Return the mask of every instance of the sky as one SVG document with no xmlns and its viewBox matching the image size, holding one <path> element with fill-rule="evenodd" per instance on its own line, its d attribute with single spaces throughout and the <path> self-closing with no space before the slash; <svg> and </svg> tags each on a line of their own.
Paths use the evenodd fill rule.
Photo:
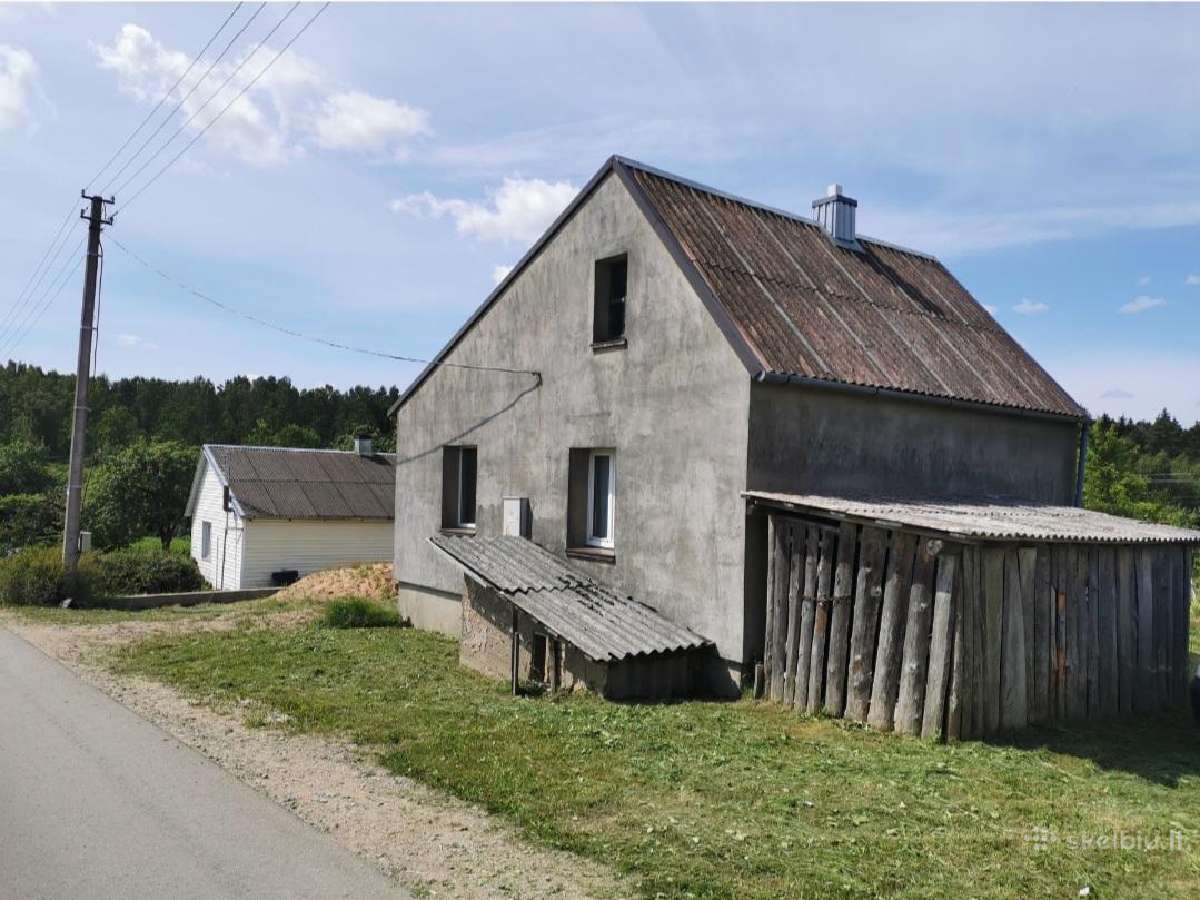
<svg viewBox="0 0 1200 900">
<path fill-rule="evenodd" d="M 0 5 L 0 176 L 5 202 L 0 224 L 0 357 L 73 371 L 79 320 L 81 222 L 72 218 L 59 240 L 64 251 L 38 281 L 38 264 L 83 186 L 117 195 L 117 220 L 106 232 L 97 369 L 108 374 L 223 380 L 236 374 L 289 376 L 299 386 L 406 385 L 421 365 L 349 353 L 269 331 L 201 300 L 181 284 L 251 315 L 345 344 L 423 359 L 433 355 L 609 155 L 618 153 L 745 197 L 803 214 L 834 180 L 857 200 L 860 232 L 937 255 L 993 314 L 1091 413 L 1151 417 L 1165 406 L 1186 426 L 1200 415 L 1200 5 L 453 5 L 333 4 L 299 34 L 318 6 L 148 4 Z M 165 95 L 168 99 L 111 165 L 101 169 Z M 114 241 L 172 278 L 156 275 Z"/>
</svg>

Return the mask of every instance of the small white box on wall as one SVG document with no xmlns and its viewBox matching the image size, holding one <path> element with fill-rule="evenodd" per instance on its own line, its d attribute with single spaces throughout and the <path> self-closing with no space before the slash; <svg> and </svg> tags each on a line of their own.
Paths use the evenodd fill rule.
<svg viewBox="0 0 1200 900">
<path fill-rule="evenodd" d="M 529 500 L 525 497 L 504 497 L 502 501 L 503 513 L 503 521 L 502 534 L 507 535 L 512 535 L 530 538 L 530 523 Z"/>
</svg>

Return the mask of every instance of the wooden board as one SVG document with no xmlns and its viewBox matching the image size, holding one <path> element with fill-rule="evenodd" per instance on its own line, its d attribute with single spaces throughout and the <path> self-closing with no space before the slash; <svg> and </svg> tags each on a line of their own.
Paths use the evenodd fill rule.
<svg viewBox="0 0 1200 900">
<path fill-rule="evenodd" d="M 1155 661 L 1153 606 L 1153 551 L 1149 549 L 1139 549 L 1136 559 L 1137 658 L 1137 685 L 1135 697 L 1135 709 L 1139 712 L 1146 712 L 1154 709 L 1155 687 Z"/>
<path fill-rule="evenodd" d="M 1116 551 L 1113 547 L 1103 546 L 1098 548 L 1098 565 L 1099 583 L 1096 595 L 1098 608 L 1099 636 L 1098 654 L 1100 714 L 1107 718 L 1115 717 L 1119 708 L 1118 659 L 1116 609 Z"/>
<path fill-rule="evenodd" d="M 1170 565 L 1167 551 L 1163 548 L 1156 548 L 1154 555 L 1155 681 L 1154 708 L 1161 708 L 1169 704 L 1169 682 L 1168 647 L 1171 623 L 1170 602 Z"/>
<path fill-rule="evenodd" d="M 777 595 L 776 560 L 779 554 L 777 549 L 778 539 L 777 533 L 779 516 L 772 514 L 767 517 L 767 581 L 763 651 L 764 682 L 766 686 L 764 693 L 769 696 L 769 684 L 774 663 L 773 655 L 774 627 L 774 611 Z"/>
<path fill-rule="evenodd" d="M 1019 547 L 1018 553 L 1022 622 L 1024 630 L 1024 641 L 1023 646 L 1025 666 L 1026 706 L 1026 721 L 1028 724 L 1030 703 L 1033 690 L 1034 611 L 1034 596 L 1035 574 L 1038 551 L 1036 546 Z"/>
<path fill-rule="evenodd" d="M 845 717 L 851 721 L 865 722 L 869 711 L 874 672 L 875 654 L 880 608 L 882 602 L 886 532 L 869 526 L 862 529 L 860 541 L 860 557 L 855 588 L 854 611 L 851 628 L 850 649 Z"/>
<path fill-rule="evenodd" d="M 879 639 L 877 644 L 870 705 L 867 718 L 868 724 L 880 730 L 889 731 L 893 728 L 895 706 L 898 692 L 904 633 L 916 546 L 916 536 L 906 532 L 894 532 L 887 567 L 880 619 Z"/>
<path fill-rule="evenodd" d="M 841 717 L 845 709 L 849 644 L 853 611 L 855 573 L 854 569 L 858 547 L 858 527 L 852 523 L 844 523 L 839 527 L 837 557 L 830 620 L 830 635 L 826 666 L 826 681 L 824 710 L 827 714 Z"/>
<path fill-rule="evenodd" d="M 1040 724 L 1050 720 L 1050 691 L 1053 656 L 1053 594 L 1051 584 L 1051 551 L 1049 545 L 1042 545 L 1035 553 L 1032 602 L 1032 643 L 1030 649 L 1032 665 L 1030 688 L 1030 722 Z"/>
<path fill-rule="evenodd" d="M 806 704 L 806 711 L 811 714 L 821 709 L 823 698 L 823 683 L 827 648 L 836 533 L 831 530 L 823 530 L 820 542 L 820 559 L 818 567 L 818 579 Z"/>
<path fill-rule="evenodd" d="M 959 571 L 957 588 L 952 591 L 951 617 L 953 622 L 951 638 L 953 644 L 949 693 L 947 701 L 946 734 L 947 741 L 956 741 L 966 736 L 969 729 L 969 723 L 964 724 L 964 705 L 970 693 L 966 681 L 968 668 L 967 649 L 967 635 L 970 627 L 967 618 L 967 606 L 964 600 L 965 565 L 966 551 L 960 553 L 957 567 Z"/>
<path fill-rule="evenodd" d="M 809 527 L 806 532 L 805 541 L 805 558 L 802 589 L 800 634 L 796 670 L 796 679 L 794 707 L 797 711 L 804 711 L 807 706 L 808 682 L 807 674 L 810 670 L 820 549 L 820 530 L 816 527 Z"/>
<path fill-rule="evenodd" d="M 903 653 L 898 696 L 894 717 L 894 728 L 899 734 L 920 735 L 927 676 L 927 670 L 930 647 L 935 561 L 941 542 L 921 538 L 918 543 L 909 596 L 908 613 L 903 642 Z"/>
<path fill-rule="evenodd" d="M 1081 654 L 1085 618 L 1084 611 L 1086 592 L 1086 549 L 1076 545 L 1068 545 L 1068 572 L 1066 578 L 1067 593 L 1066 612 L 1066 634 L 1067 668 L 1066 676 L 1067 702 L 1066 716 L 1070 719 L 1080 719 L 1086 717 L 1086 654 Z"/>
<path fill-rule="evenodd" d="M 928 665 L 921 733 L 924 738 L 940 739 L 953 729 L 947 722 L 946 702 L 948 686 L 953 682 L 952 672 L 955 619 L 955 586 L 958 564 L 957 555 L 944 552 L 938 558 Z"/>
<path fill-rule="evenodd" d="M 1122 715 L 1130 715 L 1135 708 L 1137 665 L 1135 586 L 1134 554 L 1132 548 L 1123 546 L 1117 549 L 1116 562 L 1117 567 L 1116 604 L 1118 666 L 1118 712 Z"/>
<path fill-rule="evenodd" d="M 770 699 L 777 702 L 782 700 L 786 661 L 787 599 L 790 582 L 791 547 L 793 526 L 791 521 L 781 517 L 776 524 L 775 563 L 774 572 L 775 578 L 774 601 L 772 605 L 773 619 L 771 628 L 772 640 L 771 650 L 772 662 L 770 668 L 769 693 Z"/>
<path fill-rule="evenodd" d="M 1067 602 L 1070 580 L 1070 554 L 1067 546 L 1055 544 L 1052 548 L 1052 584 L 1055 597 L 1054 601 L 1055 631 L 1054 666 L 1052 677 L 1052 717 L 1059 722 L 1067 717 L 1069 687 L 1068 667 L 1069 663 L 1067 634 L 1068 630 Z"/>
<path fill-rule="evenodd" d="M 1001 671 L 1004 625 L 1004 549 L 990 546 L 981 550 L 984 621 L 983 666 L 983 735 L 991 735 L 1001 728 Z"/>
<path fill-rule="evenodd" d="M 801 595 L 803 580 L 806 528 L 801 523 L 796 523 L 793 528 L 790 553 L 787 628 L 785 644 L 785 675 L 783 691 L 783 703 L 789 706 L 793 705 L 796 682 L 797 663 L 801 610 Z"/>
<path fill-rule="evenodd" d="M 1014 548 L 1005 551 L 1004 558 L 1003 634 L 1001 644 L 1001 728 L 1005 730 L 1018 730 L 1028 726 L 1028 694 L 1026 676 L 1025 629 L 1023 618 L 1024 614 L 1019 552 Z"/>
</svg>

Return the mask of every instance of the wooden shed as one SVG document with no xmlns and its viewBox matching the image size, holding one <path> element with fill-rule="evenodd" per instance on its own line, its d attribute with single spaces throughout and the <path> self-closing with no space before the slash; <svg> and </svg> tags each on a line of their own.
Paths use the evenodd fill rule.
<svg viewBox="0 0 1200 900">
<path fill-rule="evenodd" d="M 981 501 L 911 501 L 750 492 L 748 502 L 768 513 L 767 615 L 760 691 L 770 699 L 809 713 L 822 712 L 905 734 L 952 739 L 984 737 L 1041 723 L 1109 718 L 1159 710 L 1185 701 L 1188 679 L 1188 623 L 1193 555 L 1200 533 L 1068 507 Z"/>
</svg>

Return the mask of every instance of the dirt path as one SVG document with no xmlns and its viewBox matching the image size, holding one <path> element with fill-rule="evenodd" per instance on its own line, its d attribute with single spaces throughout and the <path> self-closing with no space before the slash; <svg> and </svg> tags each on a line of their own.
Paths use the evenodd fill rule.
<svg viewBox="0 0 1200 900">
<path fill-rule="evenodd" d="M 135 622 L 80 626 L 35 624 L 11 615 L 0 615 L 0 624 L 19 635 L 149 721 L 188 744 L 354 852 L 370 860 L 420 896 L 474 900 L 485 898 L 605 898 L 630 896 L 635 888 L 624 878 L 593 863 L 565 853 L 529 846 L 507 827 L 479 809 L 377 767 L 363 749 L 348 741 L 248 727 L 242 719 L 249 709 L 216 710 L 186 698 L 168 686 L 142 678 L 117 676 L 95 663 L 96 653 L 157 633 L 196 629 L 227 630 L 236 624 L 226 618 L 200 622 Z"/>
</svg>

